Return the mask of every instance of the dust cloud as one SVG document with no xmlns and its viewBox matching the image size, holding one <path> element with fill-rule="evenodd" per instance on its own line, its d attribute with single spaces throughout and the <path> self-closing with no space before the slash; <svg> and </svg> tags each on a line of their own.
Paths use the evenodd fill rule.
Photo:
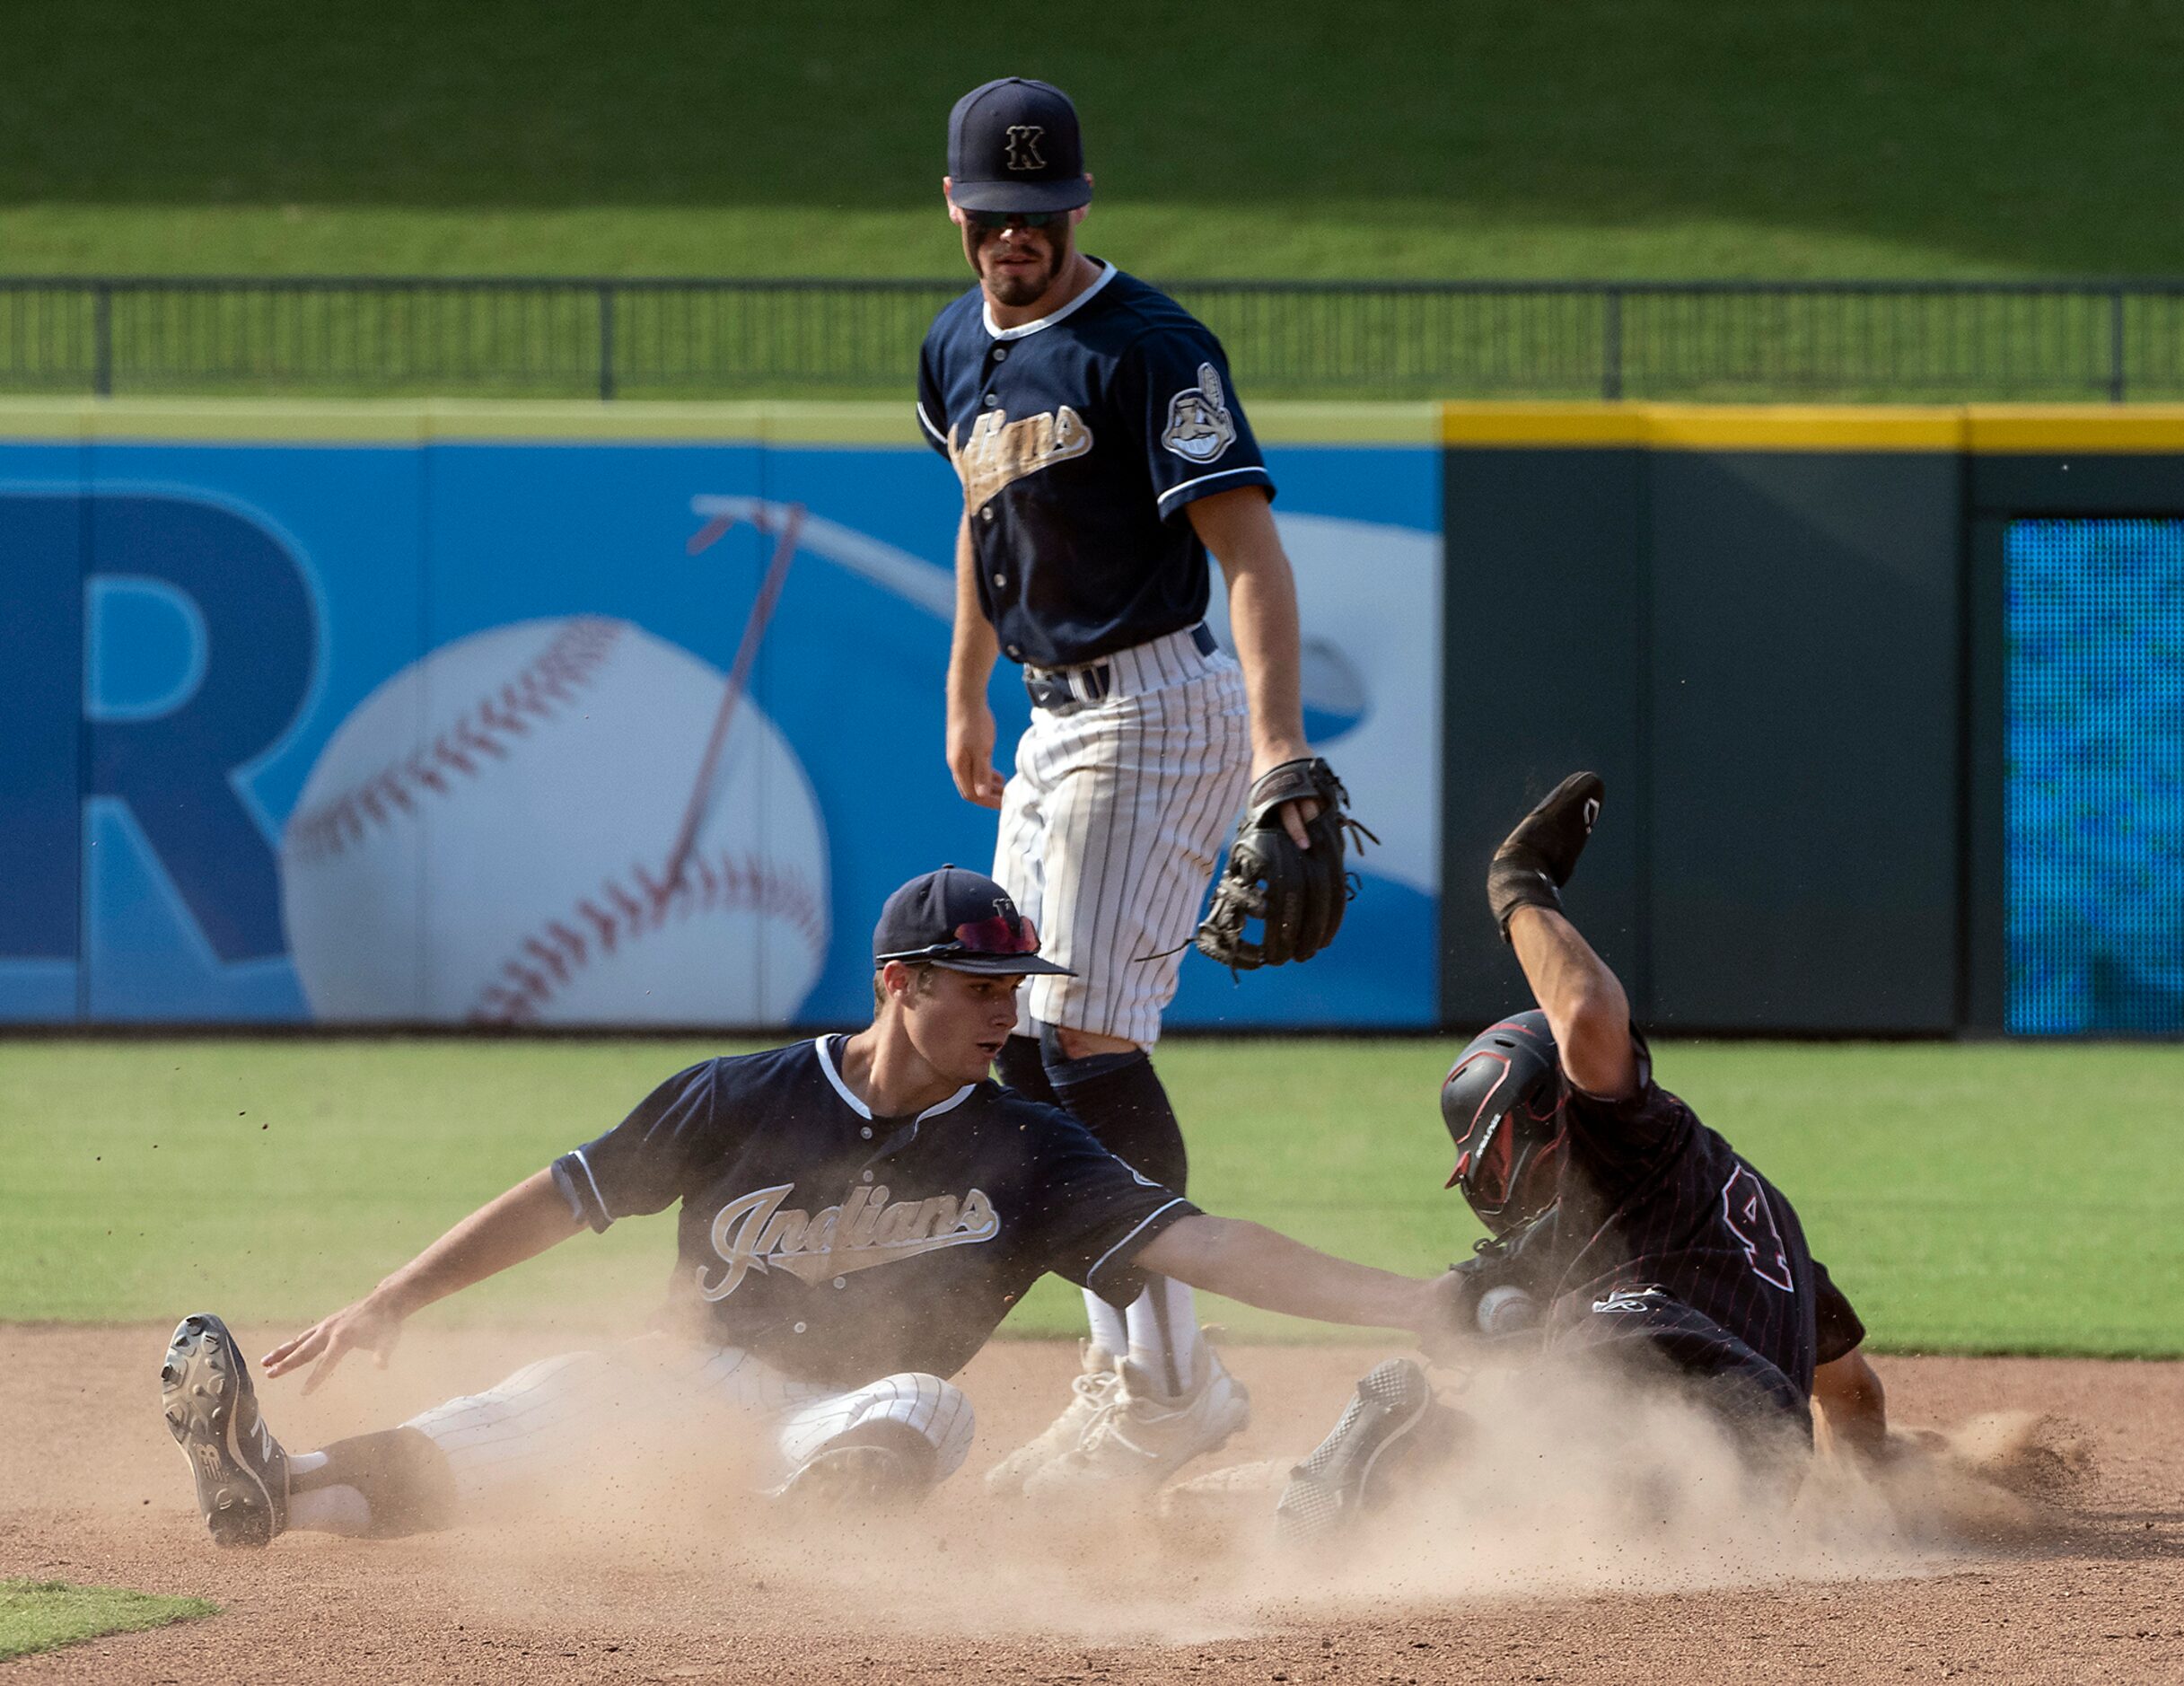
<svg viewBox="0 0 2184 1686">
<path fill-rule="evenodd" d="M 731 1635 L 741 1620 L 926 1636 L 1193 1644 L 1289 1626 L 1482 1601 L 1925 1576 L 2056 1532 L 2091 1471 L 2089 1454 L 2060 1424 L 2022 1415 L 1893 1435 L 1888 1456 L 1868 1462 L 1821 1448 L 1753 1465 L 1712 1416 L 1671 1392 L 1582 1370 L 1435 1371 L 1438 1396 L 1466 1418 L 1460 1450 L 1438 1468 L 1398 1471 L 1394 1502 L 1333 1545 L 1305 1556 L 1276 1547 L 1272 1508 L 1288 1469 L 1334 1421 L 1299 1404 L 1252 1433 L 1264 1456 L 1225 1460 L 1158 1495 L 1029 1505 L 988 1495 L 980 1476 L 1016 1436 L 982 1431 L 969 1464 L 917 1507 L 800 1516 L 747 1495 L 752 1468 L 729 1435 L 689 1444 L 600 1446 L 546 1494 L 449 1535 L 440 1570 L 469 1603 L 516 1615 L 607 1611 L 630 1629 L 687 1627 L 699 1604 Z M 1335 1401 L 1366 1365 L 1355 1349 L 1258 1348 L 1250 1373 L 1263 1399 Z M 1046 1350 L 1037 1402 L 1042 1412 L 1061 1398 L 1059 1349 Z"/>
</svg>

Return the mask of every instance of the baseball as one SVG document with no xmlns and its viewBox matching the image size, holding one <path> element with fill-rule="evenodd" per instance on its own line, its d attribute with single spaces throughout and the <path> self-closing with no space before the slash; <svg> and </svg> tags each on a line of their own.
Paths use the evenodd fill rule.
<svg viewBox="0 0 2184 1686">
<path fill-rule="evenodd" d="M 281 840 L 282 903 L 293 962 L 313 1016 L 322 1022 L 765 1024 L 793 1023 L 821 969 L 829 935 L 828 843 L 813 792 L 791 747 L 749 698 L 740 698 L 680 883 L 665 875 L 727 688 L 724 674 L 689 653 L 622 620 L 580 617 L 519 622 L 469 635 L 433 652 L 372 691 L 336 732 L 316 761 Z"/>
<path fill-rule="evenodd" d="M 1539 1319 L 1535 1297 L 1522 1288 L 1505 1285 L 1488 1289 L 1477 1302 L 1476 1315 L 1480 1332 L 1491 1336 L 1515 1334 L 1534 1327 Z"/>
</svg>

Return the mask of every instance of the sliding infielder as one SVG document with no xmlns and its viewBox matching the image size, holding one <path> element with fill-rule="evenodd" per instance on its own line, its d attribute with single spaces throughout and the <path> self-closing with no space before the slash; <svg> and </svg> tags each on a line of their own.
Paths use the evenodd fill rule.
<svg viewBox="0 0 2184 1686">
<path fill-rule="evenodd" d="M 945 868 L 908 883 L 888 901 L 874 934 L 874 1018 L 864 1031 L 697 1065 L 667 1080 L 611 1131 L 556 1160 L 460 1223 L 364 1298 L 275 1348 L 263 1360 L 269 1377 L 313 1365 L 307 1392 L 353 1349 L 387 1357 L 409 1314 L 577 1234 L 680 1202 L 678 1260 L 663 1326 L 610 1350 L 567 1354 L 528 1366 L 487 1391 L 428 1409 L 402 1426 L 291 1455 L 270 1433 L 232 1333 L 209 1313 L 183 1320 L 162 1368 L 163 1415 L 193 1468 L 202 1512 L 216 1543 L 258 1547 L 288 1528 L 385 1537 L 445 1526 L 513 1492 L 592 1480 L 615 1445 L 740 1443 L 756 1455 L 759 1491 L 796 1503 L 850 1508 L 918 1497 L 961 1464 L 973 1437 L 971 1404 L 948 1377 L 968 1361 L 1031 1284 L 1049 1269 L 1120 1304 L 1154 1271 L 1294 1315 L 1431 1333 L 1452 1318 L 1455 1277 L 1417 1281 L 1329 1257 L 1255 1225 L 1215 1218 L 1117 1159 L 1067 1114 L 997 1086 L 987 1073 L 1014 1024 L 1024 978 L 1063 975 L 1001 887 L 981 874 Z"/>
<path fill-rule="evenodd" d="M 1149 1058 L 1216 858 L 1253 777 L 1308 757 L 1299 694 L 1299 627 L 1294 580 L 1268 509 L 1274 485 L 1232 391 L 1218 340 L 1175 302 L 1073 243 L 1092 194 L 1074 109 L 1058 88 L 1013 77 L 974 89 L 952 112 L 944 196 L 979 285 L 940 312 L 921 350 L 918 420 L 959 474 L 964 495 L 947 708 L 947 762 L 964 798 L 1001 811 L 994 874 L 1039 924 L 1068 971 L 1037 978 L 996 1067 L 1010 1087 L 1067 1108 L 1111 1151 L 1157 1181 L 1181 1190 L 1188 1169 L 1181 1129 Z M 988 1476 L 1003 1490 L 1157 1481 L 1245 1424 L 1249 1397 L 1201 1339 L 1188 1287 L 1155 1276 L 1124 1311 L 1088 1290 L 1091 1338 L 1074 1400 L 1053 1426 Z M 996 728 L 986 689 L 997 655 L 1022 664 L 1034 709 L 1007 779 L 995 768 Z M 1236 651 L 1222 652 L 1206 628 L 1210 551 L 1223 565 Z M 1318 806 L 1301 800 L 1277 811 L 1300 848 Z"/>
</svg>

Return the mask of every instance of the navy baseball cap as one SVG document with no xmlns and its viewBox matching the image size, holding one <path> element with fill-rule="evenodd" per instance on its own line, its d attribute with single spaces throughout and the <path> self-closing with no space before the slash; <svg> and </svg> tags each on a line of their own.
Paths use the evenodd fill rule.
<svg viewBox="0 0 2184 1686">
<path fill-rule="evenodd" d="M 1082 143 L 1076 110 L 1065 92 L 1045 82 L 1013 77 L 987 82 L 957 101 L 949 119 L 948 167 L 951 202 L 967 211 L 1052 212 L 1087 205 L 1092 188 L 1085 179 Z"/>
<path fill-rule="evenodd" d="M 1039 936 L 1031 922 L 1022 915 L 1005 891 L 992 878 L 950 865 L 914 879 L 889 897 L 873 935 L 875 968 L 890 961 L 933 964 L 958 971 L 989 975 L 1076 974 L 1038 955 Z"/>
</svg>

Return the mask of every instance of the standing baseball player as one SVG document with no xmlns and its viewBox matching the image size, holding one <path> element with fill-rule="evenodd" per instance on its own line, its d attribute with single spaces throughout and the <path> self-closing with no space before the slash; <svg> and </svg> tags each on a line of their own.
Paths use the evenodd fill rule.
<svg viewBox="0 0 2184 1686">
<path fill-rule="evenodd" d="M 1074 107 L 1058 88 L 1015 77 L 982 84 L 951 113 L 944 197 L 978 285 L 939 313 L 920 354 L 918 421 L 960 476 L 964 496 L 947 701 L 947 763 L 964 798 L 1000 811 L 994 875 L 1039 924 L 1066 970 L 1036 978 L 996 1067 L 1008 1086 L 1068 1109 L 1108 1147 L 1153 1180 L 1181 1190 L 1188 1172 L 1182 1132 L 1149 1057 L 1220 847 L 1251 789 L 1250 820 L 1325 872 L 1327 935 L 1340 915 L 1340 836 L 1329 814 L 1331 773 L 1310 757 L 1302 725 L 1295 584 L 1268 509 L 1274 488 L 1213 335 L 1167 295 L 1077 249 L 1073 233 L 1092 196 Z M 1091 1338 L 1074 1400 L 1049 1430 L 996 1467 L 988 1480 L 1005 1491 L 1064 1483 L 1156 1482 L 1245 1424 L 1249 1397 L 1201 1339 L 1188 1287 L 1154 1276 L 1125 1311 L 1088 1291 Z M 996 726 L 986 689 L 998 655 L 1021 664 L 1034 710 L 1006 780 L 995 766 Z M 1235 652 L 1222 651 L 1206 627 L 1210 551 L 1224 574 Z"/>
<path fill-rule="evenodd" d="M 1600 812 L 1605 787 L 1594 774 L 1573 774 L 1525 818 L 1495 855 L 1488 879 L 1489 905 L 1539 1005 L 1488 1028 L 1462 1051 L 1441 1089 L 1441 1111 L 1458 1154 L 1450 1180 L 1493 1234 L 1458 1271 L 1470 1325 L 1504 1336 L 1522 1357 L 1583 1357 L 1637 1379 L 1670 1375 L 1678 1389 L 1712 1410 L 1746 1448 L 1763 1453 L 1809 1442 L 1816 1397 L 1838 1443 L 1875 1451 L 1886 1435 L 1882 1391 L 1859 1349 L 1864 1331 L 1854 1310 L 1810 1253 L 1792 1204 L 1680 1099 L 1658 1086 L 1621 984 L 1563 913 L 1560 897 Z M 1276 1513 L 1290 1539 L 1322 1539 L 1394 1492 L 1429 1450 L 1461 1444 L 1452 1412 L 1434 1405 L 1424 1370 L 1401 1357 L 1370 1371 L 1333 1431 L 1294 1471 Z"/>
<path fill-rule="evenodd" d="M 887 902 L 874 934 L 874 1019 L 865 1031 L 697 1065 L 667 1080 L 612 1130 L 557 1160 L 460 1222 L 364 1297 L 272 1350 L 263 1361 L 271 1377 L 312 1365 L 307 1392 L 353 1349 L 387 1357 L 409 1314 L 589 1229 L 681 1202 L 670 1313 L 656 1331 L 607 1351 L 567 1354 L 528 1366 L 487 1392 L 430 1409 L 400 1427 L 292 1455 L 270 1434 L 232 1332 L 208 1313 L 183 1320 L 162 1372 L 163 1414 L 194 1470 L 201 1510 L 216 1543 L 256 1546 L 291 1528 L 382 1537 L 441 1527 L 503 1493 L 585 1478 L 608 1443 L 671 1437 L 703 1445 L 736 1435 L 758 1454 L 761 1492 L 805 1503 L 853 1505 L 918 1497 L 960 1465 L 971 1441 L 972 1407 L 947 1377 L 969 1360 L 1031 1283 L 1049 1269 L 1121 1304 L 1155 1271 L 1294 1315 L 1422 1331 L 1448 1321 L 1455 1279 L 1415 1280 L 1329 1257 L 1256 1225 L 1212 1217 L 1116 1158 L 1069 1116 L 988 1081 L 1025 977 L 1062 975 L 1003 889 L 981 874 L 945 868 L 908 883 Z"/>
</svg>

